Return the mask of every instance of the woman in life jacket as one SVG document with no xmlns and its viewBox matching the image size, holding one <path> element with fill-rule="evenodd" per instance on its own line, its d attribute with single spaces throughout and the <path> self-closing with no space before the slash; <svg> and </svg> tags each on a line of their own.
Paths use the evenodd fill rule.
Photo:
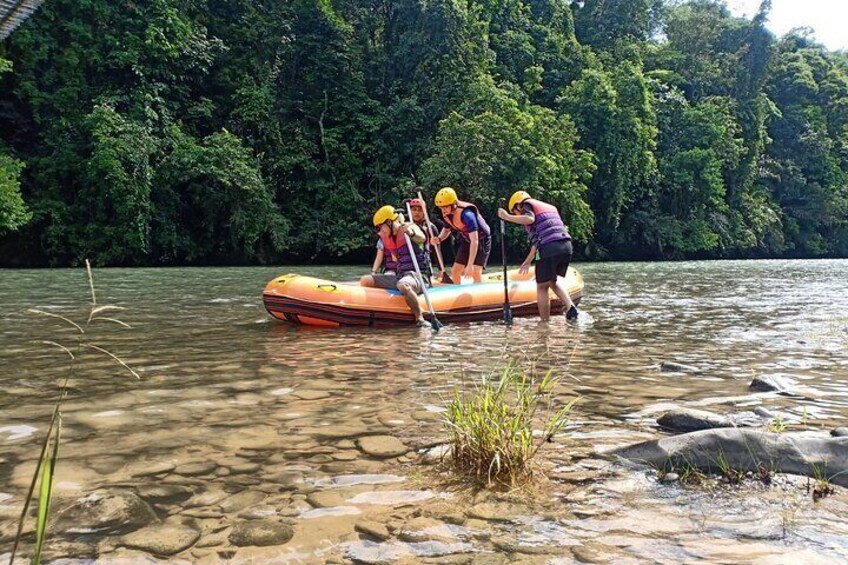
<svg viewBox="0 0 848 565">
<path fill-rule="evenodd" d="M 530 238 L 531 249 L 520 268 L 520 272 L 525 273 L 529 271 L 529 266 L 538 252 L 539 258 L 536 262 L 535 275 L 537 286 L 537 299 L 540 316 L 543 322 L 550 318 L 550 305 L 549 288 L 562 300 L 568 321 L 578 318 L 578 312 L 564 286 L 557 277 L 565 277 L 573 252 L 571 237 L 556 207 L 547 203 L 533 199 L 526 191 L 516 191 L 510 199 L 508 206 L 512 214 L 501 208 L 497 209 L 499 218 L 505 221 L 522 225 Z"/>
<path fill-rule="evenodd" d="M 491 230 L 475 205 L 470 203 L 458 200 L 457 194 L 453 188 L 445 187 L 438 191 L 435 197 L 435 204 L 440 208 L 445 226 L 437 237 L 431 239 L 434 245 L 442 242 L 452 233 L 458 237 L 459 244 L 456 250 L 455 260 L 451 273 L 451 278 L 455 283 L 461 284 L 461 276 L 471 277 L 475 283 L 480 283 L 482 279 L 482 273 L 487 263 L 491 248 Z"/>
<path fill-rule="evenodd" d="M 386 266 L 386 273 L 377 273 L 375 268 L 370 275 L 363 276 L 360 280 L 361 286 L 391 289 L 396 289 L 401 293 L 416 319 L 416 324 L 421 327 L 430 327 L 429 323 L 425 320 L 417 296 L 423 292 L 422 282 L 415 273 L 415 266 L 404 236 L 409 235 L 416 260 L 421 267 L 425 264 L 425 254 L 422 246 L 426 241 L 424 233 L 413 223 L 404 221 L 403 216 L 396 211 L 394 207 L 387 205 L 380 208 L 374 215 L 372 221 L 377 230 L 377 236 L 382 243 Z"/>
</svg>

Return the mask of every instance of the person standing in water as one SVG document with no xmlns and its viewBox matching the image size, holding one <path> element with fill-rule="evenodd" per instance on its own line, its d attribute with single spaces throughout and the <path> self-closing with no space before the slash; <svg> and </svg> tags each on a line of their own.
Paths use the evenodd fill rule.
<svg viewBox="0 0 848 565">
<path fill-rule="evenodd" d="M 439 235 L 431 240 L 434 245 L 441 244 L 452 232 L 460 239 L 451 273 L 451 279 L 457 284 L 461 284 L 461 276 L 472 277 L 475 283 L 480 283 L 482 279 L 482 273 L 487 263 L 491 248 L 491 230 L 475 205 L 470 203 L 458 200 L 455 190 L 449 187 L 444 187 L 435 195 L 435 204 L 440 208 L 445 225 Z"/>
<path fill-rule="evenodd" d="M 564 286 L 557 277 L 565 277 L 573 252 L 571 237 L 566 228 L 556 207 L 550 204 L 534 199 L 525 191 L 516 191 L 509 200 L 508 207 L 512 214 L 502 208 L 497 209 L 499 218 L 505 221 L 521 225 L 526 229 L 531 241 L 531 249 L 520 268 L 520 272 L 527 272 L 532 261 L 538 250 L 539 258 L 536 264 L 535 273 L 539 314 L 542 321 L 547 321 L 550 316 L 550 289 L 562 300 L 568 321 L 578 318 L 578 312 Z"/>
</svg>

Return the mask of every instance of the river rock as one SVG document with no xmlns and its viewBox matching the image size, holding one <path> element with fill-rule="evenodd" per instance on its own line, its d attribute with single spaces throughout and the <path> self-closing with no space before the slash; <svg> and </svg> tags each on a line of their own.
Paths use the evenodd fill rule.
<svg viewBox="0 0 848 565">
<path fill-rule="evenodd" d="M 836 437 L 848 437 L 848 427 L 840 427 L 830 431 L 831 436 Z"/>
<path fill-rule="evenodd" d="M 663 414 L 657 421 L 660 426 L 669 430 L 681 432 L 688 432 L 706 429 L 733 427 L 732 421 L 727 417 L 706 411 L 684 408 L 677 408 Z"/>
<path fill-rule="evenodd" d="M 343 506 L 347 500 L 349 494 L 339 490 L 323 490 L 309 494 L 306 499 L 308 503 L 317 508 L 321 508 Z"/>
<path fill-rule="evenodd" d="M 693 366 L 687 365 L 673 361 L 663 361 L 660 365 L 660 370 L 663 372 L 679 372 L 686 373 L 697 372 L 700 370 L 698 368 Z"/>
<path fill-rule="evenodd" d="M 363 520 L 355 523 L 355 530 L 360 533 L 364 534 L 380 541 L 387 541 L 391 536 L 387 528 L 384 524 L 378 522 L 367 520 Z"/>
<path fill-rule="evenodd" d="M 452 449 L 449 444 L 442 444 L 433 447 L 425 451 L 422 457 L 422 461 L 426 463 L 439 463 L 446 459 L 451 453 Z"/>
<path fill-rule="evenodd" d="M 466 511 L 466 515 L 470 518 L 489 521 L 500 522 L 510 522 L 516 515 L 516 509 L 510 505 L 498 503 L 481 503 L 475 505 Z"/>
<path fill-rule="evenodd" d="M 774 391 L 785 394 L 791 394 L 794 387 L 796 386 L 794 382 L 789 379 L 783 377 L 772 375 L 761 375 L 753 378 L 749 385 L 749 389 L 756 392 L 772 392 Z"/>
<path fill-rule="evenodd" d="M 244 509 L 262 502 L 266 497 L 264 493 L 246 490 L 233 495 L 220 502 L 219 507 L 225 513 L 229 513 L 238 512 Z"/>
<path fill-rule="evenodd" d="M 823 438 L 807 434 L 770 433 L 759 430 L 736 428 L 722 428 L 700 431 L 644 442 L 615 450 L 611 453 L 633 462 L 651 465 L 658 468 L 673 466 L 692 466 L 710 472 L 719 472 L 719 453 L 731 468 L 744 472 L 756 472 L 763 466 L 773 472 L 809 476 L 819 473 L 831 478 L 830 483 L 848 487 L 848 438 L 840 437 Z"/>
<path fill-rule="evenodd" d="M 190 527 L 179 524 L 160 524 L 142 528 L 123 537 L 120 544 L 130 548 L 142 550 L 158 556 L 170 556 L 182 552 L 196 543 L 200 536 L 200 532 Z"/>
<path fill-rule="evenodd" d="M 408 450 L 407 446 L 393 436 L 366 436 L 359 438 L 357 443 L 360 450 L 369 455 L 376 457 L 383 458 L 394 457 L 405 454 Z"/>
<path fill-rule="evenodd" d="M 294 392 L 293 391 L 292 396 L 301 400 L 318 400 L 327 398 L 332 395 L 328 392 L 324 391 L 308 390 L 298 390 Z"/>
<path fill-rule="evenodd" d="M 57 515 L 57 530 L 70 533 L 90 533 L 99 532 L 119 534 L 130 532 L 157 522 L 157 518 L 150 506 L 133 492 L 119 489 L 104 489 L 97 490 L 78 500 Z"/>
<path fill-rule="evenodd" d="M 250 521 L 241 521 L 234 524 L 232 531 L 228 537 L 229 542 L 236 546 L 242 547 L 249 546 L 264 546 L 281 545 L 290 541 L 294 534 L 293 529 L 290 525 L 283 524 L 269 520 L 252 520 Z"/>
<path fill-rule="evenodd" d="M 193 494 L 193 490 L 187 487 L 173 484 L 160 484 L 154 483 L 139 486 L 136 491 L 140 497 L 153 504 L 159 504 L 168 503 L 177 504 L 189 499 Z"/>
<path fill-rule="evenodd" d="M 168 473 L 174 470 L 176 466 L 173 462 L 169 462 L 159 462 L 145 463 L 130 474 L 134 477 L 143 477 L 161 474 Z"/>
<path fill-rule="evenodd" d="M 212 473 L 217 467 L 217 463 L 210 461 L 200 461 L 177 466 L 174 471 L 178 474 L 185 476 L 207 475 Z"/>
</svg>

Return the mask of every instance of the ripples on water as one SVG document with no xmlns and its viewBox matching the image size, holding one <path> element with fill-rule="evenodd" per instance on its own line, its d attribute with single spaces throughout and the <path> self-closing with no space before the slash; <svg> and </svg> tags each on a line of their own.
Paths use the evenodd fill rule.
<svg viewBox="0 0 848 565">
<path fill-rule="evenodd" d="M 59 491 L 83 493 L 126 476 L 139 466 L 168 457 L 184 461 L 242 456 L 245 449 L 311 450 L 326 431 L 353 426 L 379 426 L 394 417 L 407 435 L 438 435 L 438 408 L 456 384 L 490 372 L 508 358 L 518 358 L 563 372 L 562 397 L 583 396 L 569 430 L 576 442 L 617 446 L 655 432 L 652 415 L 672 404 L 695 405 L 723 413 L 762 405 L 796 417 L 810 428 L 841 426 L 848 415 L 848 295 L 845 284 L 848 260 L 580 265 L 587 285 L 580 322 L 570 326 L 561 318 L 543 326 L 535 319 L 517 319 L 511 329 L 496 323 L 453 325 L 434 335 L 426 330 L 320 329 L 290 326 L 270 320 L 260 302 L 265 282 L 287 270 L 347 281 L 362 273 L 358 268 L 258 268 L 104 269 L 95 271 L 99 302 L 126 307 L 115 315 L 134 327 L 128 331 L 111 325 L 92 328 L 90 339 L 123 357 L 142 377 L 140 382 L 105 357 L 90 352 L 82 356 L 65 409 L 66 431 Z M 78 319 L 85 314 L 88 291 L 84 270 L 0 271 L 0 367 L 0 507 L 6 533 L 15 513 L 8 496 L 20 497 L 36 450 L 32 442 L 44 426 L 68 361 L 61 352 L 36 342 L 46 339 L 63 342 L 74 339 L 74 332 L 53 321 L 26 314 L 27 308 L 39 308 Z M 650 491 L 624 519 L 632 555 L 653 556 L 655 529 L 639 524 L 640 516 L 661 515 L 669 509 L 654 481 L 637 489 Z M 810 513 L 796 540 L 812 538 L 814 547 L 847 556 L 848 542 L 821 517 L 826 513 Z M 798 381 L 810 393 L 803 398 L 748 394 L 747 383 L 753 373 L 782 375 Z M 715 539 L 747 535 L 737 519 L 741 509 L 729 506 L 706 532 Z M 563 539 L 575 534 L 570 525 L 537 523 L 525 535 Z M 668 359 L 703 369 L 693 374 L 660 373 L 656 365 Z M 669 560 L 696 551 L 680 540 L 678 549 L 662 549 Z M 763 554 L 780 555 L 780 543 L 758 541 Z M 280 472 L 291 460 L 266 461 L 263 470 Z M 588 521 L 575 525 L 607 531 L 615 524 Z M 298 389 L 312 391 L 316 398 L 297 399 Z M 327 480 L 318 464 L 314 480 Z M 690 505 L 687 517 L 698 516 Z M 774 509 L 764 508 L 764 520 Z"/>
</svg>

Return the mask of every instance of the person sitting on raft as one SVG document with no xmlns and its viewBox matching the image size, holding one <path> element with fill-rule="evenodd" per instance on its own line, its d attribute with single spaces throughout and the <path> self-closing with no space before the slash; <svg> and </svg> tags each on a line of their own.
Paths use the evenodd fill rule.
<svg viewBox="0 0 848 565">
<path fill-rule="evenodd" d="M 491 248 L 491 230 L 475 205 L 470 203 L 458 200 L 455 190 L 449 187 L 444 187 L 435 195 L 435 203 L 441 210 L 445 226 L 437 237 L 432 239 L 433 244 L 442 243 L 452 232 L 459 237 L 459 243 L 451 273 L 451 279 L 459 285 L 463 275 L 473 278 L 475 283 L 480 283 L 482 279 L 482 273 L 487 263 Z"/>
<path fill-rule="evenodd" d="M 398 289 L 415 316 L 416 324 L 421 327 L 431 326 L 424 318 L 417 296 L 423 292 L 422 282 L 415 273 L 415 266 L 404 236 L 408 235 L 412 242 L 416 260 L 420 267 L 426 263 L 422 245 L 426 240 L 423 232 L 413 223 L 404 221 L 403 215 L 397 213 L 394 207 L 387 205 L 380 208 L 373 216 L 373 224 L 378 230 L 378 237 L 382 243 L 386 264 L 386 272 L 380 274 L 374 269 L 370 275 L 363 276 L 360 281 L 361 286 L 391 289 Z"/>
<path fill-rule="evenodd" d="M 510 199 L 508 206 L 512 214 L 502 208 L 498 208 L 498 216 L 502 220 L 524 226 L 531 240 L 531 250 L 519 269 L 523 273 L 528 272 L 530 265 L 538 250 L 539 259 L 536 263 L 535 274 L 537 285 L 537 298 L 540 317 L 544 322 L 550 318 L 550 305 L 549 288 L 562 300 L 568 321 L 578 318 L 578 312 L 563 284 L 558 281 L 558 277 L 565 277 L 573 252 L 571 238 L 556 207 L 550 204 L 534 199 L 525 191 L 516 191 Z"/>
</svg>

